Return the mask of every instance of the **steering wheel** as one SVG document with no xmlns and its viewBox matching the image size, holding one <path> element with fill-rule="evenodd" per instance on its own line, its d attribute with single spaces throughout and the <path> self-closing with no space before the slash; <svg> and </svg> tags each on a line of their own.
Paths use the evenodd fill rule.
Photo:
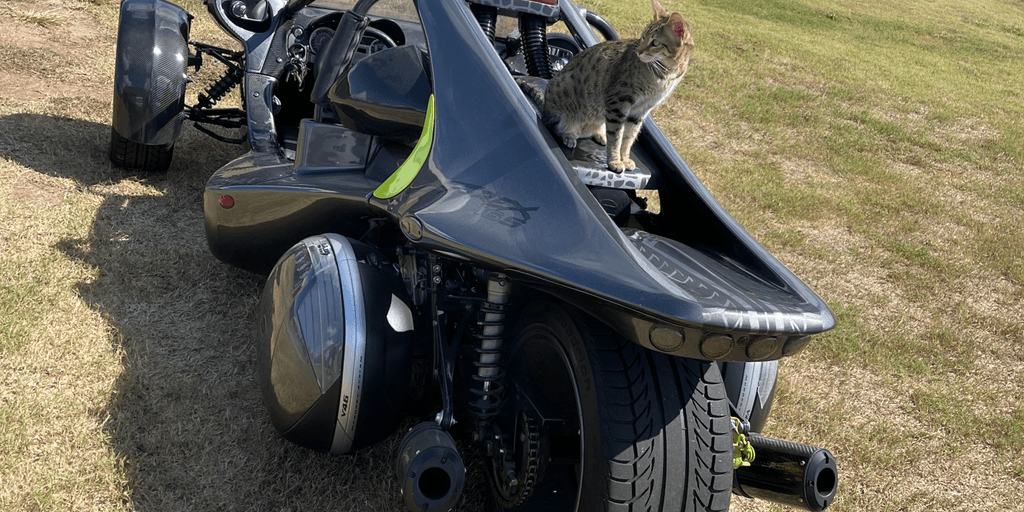
<svg viewBox="0 0 1024 512">
<path fill-rule="evenodd" d="M 365 30 L 357 51 L 360 53 L 370 54 L 383 49 L 393 48 L 399 45 L 394 40 L 384 32 L 371 26 L 367 26 Z M 377 43 L 382 44 L 384 48 L 375 47 Z"/>
</svg>

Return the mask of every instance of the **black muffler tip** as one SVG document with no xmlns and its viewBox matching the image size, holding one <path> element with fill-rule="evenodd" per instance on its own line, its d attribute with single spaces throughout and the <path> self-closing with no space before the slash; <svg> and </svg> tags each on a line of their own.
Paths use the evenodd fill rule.
<svg viewBox="0 0 1024 512">
<path fill-rule="evenodd" d="M 826 509 L 834 500 L 838 485 L 838 473 L 834 458 L 829 450 L 771 438 L 749 433 L 747 437 L 757 454 L 751 465 L 738 468 L 734 471 L 733 492 L 737 495 L 770 501 L 816 512 Z"/>
<path fill-rule="evenodd" d="M 412 512 L 435 511 L 449 512 L 457 503 L 464 488 L 465 478 L 465 468 L 451 435 L 434 422 L 425 422 L 415 425 L 405 436 L 399 448 L 396 464 L 396 473 L 407 510 Z"/>
</svg>

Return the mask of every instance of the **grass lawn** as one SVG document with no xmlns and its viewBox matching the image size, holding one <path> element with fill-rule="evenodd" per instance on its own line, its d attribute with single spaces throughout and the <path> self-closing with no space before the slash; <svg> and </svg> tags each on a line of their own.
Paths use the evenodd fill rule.
<svg viewBox="0 0 1024 512">
<path fill-rule="evenodd" d="M 693 28 L 696 48 L 686 80 L 653 116 L 710 191 L 747 230 L 825 299 L 839 317 L 839 326 L 780 364 L 780 389 L 766 434 L 830 448 L 839 460 L 840 488 L 833 510 L 1011 510 L 1024 503 L 1024 141 L 1024 3 L 1010 0 L 951 1 L 662 0 L 668 10 L 681 12 Z M 250 316 L 261 278 L 226 266 L 208 254 L 203 231 L 202 192 L 207 176 L 241 151 L 186 128 L 167 175 L 133 175 L 110 166 L 107 159 L 118 0 L 5 0 L 0 12 L 0 204 L 0 510 L 402 510 L 391 467 L 398 438 L 343 458 L 315 454 L 279 439 L 266 417 L 255 382 Z M 651 15 L 647 0 L 586 0 L 583 4 L 607 17 L 624 37 L 635 36 Z M 232 44 L 210 20 L 200 0 L 179 2 L 196 16 L 191 38 L 224 46 Z M 461 510 L 473 510 L 485 485 L 471 467 L 469 498 Z M 190 97 L 216 79 L 217 65 L 207 64 Z M 769 510 L 775 507 L 734 497 L 735 510 Z"/>
</svg>

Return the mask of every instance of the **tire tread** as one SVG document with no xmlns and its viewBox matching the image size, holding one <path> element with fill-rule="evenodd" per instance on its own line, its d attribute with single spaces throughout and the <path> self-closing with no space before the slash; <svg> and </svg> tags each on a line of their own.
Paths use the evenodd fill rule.
<svg viewBox="0 0 1024 512">
<path fill-rule="evenodd" d="M 598 320 L 563 302 L 536 301 L 529 306 L 522 316 L 534 325 L 551 325 L 568 353 L 577 361 L 574 371 L 588 372 L 585 402 L 590 404 L 583 416 L 591 418 L 586 437 L 590 443 L 584 464 L 585 497 L 578 510 L 613 512 L 717 512 L 729 509 L 732 479 L 731 421 L 724 385 L 717 365 L 710 362 L 678 358 L 651 351 L 626 339 Z"/>
<path fill-rule="evenodd" d="M 135 143 L 121 136 L 115 129 L 111 127 L 111 136 L 109 156 L 111 161 L 115 166 L 147 172 L 167 172 L 173 156 L 173 144 L 163 145 L 150 145 Z"/>
<path fill-rule="evenodd" d="M 589 318 L 577 318 L 581 331 L 594 345 L 595 374 L 602 382 L 606 400 L 601 401 L 603 423 L 611 443 L 618 447 L 633 446 L 631 458 L 612 458 L 607 461 L 608 510 L 663 511 L 660 487 L 672 484 L 658 481 L 666 472 L 665 464 L 687 464 L 683 511 L 720 511 L 728 509 L 731 494 L 732 472 L 731 420 L 722 380 L 716 366 L 709 362 L 683 359 L 649 351 L 616 335 L 607 326 Z M 687 432 L 693 433 L 692 442 L 687 443 L 686 461 L 665 460 L 674 455 L 666 453 L 664 431 L 654 435 L 657 414 L 666 419 L 684 413 Z M 682 410 L 672 408 L 678 399 L 682 401 Z"/>
</svg>

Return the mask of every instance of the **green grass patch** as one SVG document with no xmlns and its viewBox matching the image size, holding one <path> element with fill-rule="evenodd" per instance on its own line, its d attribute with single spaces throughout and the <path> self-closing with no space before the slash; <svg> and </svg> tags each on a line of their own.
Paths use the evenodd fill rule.
<svg viewBox="0 0 1024 512">
<path fill-rule="evenodd" d="M 829 305 L 836 317 L 838 326 L 833 330 L 818 337 L 812 346 L 815 357 L 823 357 L 831 364 L 838 366 L 859 362 L 863 362 L 872 357 L 876 352 L 873 348 L 882 344 L 884 340 L 866 324 L 861 319 L 863 313 L 859 308 L 841 303 L 834 302 Z"/>
<path fill-rule="evenodd" d="M 944 274 L 948 271 L 949 264 L 935 255 L 932 249 L 911 241 L 904 237 L 886 235 L 879 239 L 880 244 L 891 252 L 894 257 L 907 264 Z"/>
<path fill-rule="evenodd" d="M 11 472 L 19 463 L 19 459 L 26 445 L 27 433 L 27 426 L 21 419 L 22 405 L 17 399 L 0 404 L 0 449 L 5 456 L 0 458 L 0 467 L 3 473 Z"/>
<path fill-rule="evenodd" d="M 38 275 L 26 272 L 21 264 L 16 265 L 9 262 L 0 261 L 0 313 L 0 355 L 8 354 L 16 351 L 28 343 L 34 326 L 39 325 L 44 313 L 52 304 L 53 295 L 50 289 L 40 282 Z"/>
<path fill-rule="evenodd" d="M 1024 105 L 1019 96 L 1024 77 L 1024 12 L 1013 2 L 943 0 L 857 3 L 820 0 L 717 0 L 699 3 L 665 0 L 666 7 L 685 16 L 695 32 L 696 49 L 688 77 L 655 116 L 690 165 L 729 212 L 767 247 L 785 252 L 785 261 L 833 306 L 839 325 L 783 364 L 768 434 L 832 449 L 840 464 L 840 495 L 830 510 L 961 510 L 979 506 L 1011 510 L 1024 500 L 1024 411 L 1019 404 L 1019 355 L 1024 347 L 1024 230 L 1019 229 L 1024 203 Z M 232 502 L 240 508 L 335 508 L 359 502 L 364 509 L 401 510 L 386 470 L 394 451 L 383 445 L 346 458 L 320 457 L 283 442 L 268 423 L 253 382 L 248 312 L 259 280 L 225 268 L 204 250 L 198 192 L 216 166 L 209 154 L 228 153 L 187 126 L 171 172 L 142 182 L 110 167 L 103 155 L 108 131 L 113 50 L 119 0 L 77 0 L 47 11 L 24 2 L 0 7 L 0 24 L 97 34 L 88 51 L 9 40 L 0 50 L 14 76 L 44 79 L 59 87 L 38 103 L 0 99 L 0 217 L 9 228 L 0 242 L 0 357 L 9 372 L 0 399 L 0 510 L 219 509 Z M 635 37 L 652 15 L 648 2 L 586 1 L 585 6 L 607 17 L 623 37 Z M 177 2 L 196 16 L 189 38 L 226 47 L 237 45 L 210 20 L 202 0 Z M 996 474 L 998 493 L 977 484 L 977 469 Z M 953 465 L 964 473 L 933 476 L 934 468 Z M 214 79 L 203 74 L 190 88 L 192 96 Z M 96 93 L 81 90 L 85 76 L 96 77 Z M 38 186 L 58 199 L 26 195 Z M 212 62 L 203 73 L 214 75 L 222 68 Z"/>
<path fill-rule="evenodd" d="M 929 328 L 919 335 L 882 325 L 874 325 L 863 320 L 864 308 L 832 302 L 830 306 L 837 318 L 838 326 L 832 331 L 817 337 L 809 349 L 807 357 L 819 358 L 831 365 L 838 367 L 852 366 L 866 368 L 873 368 L 885 375 L 894 376 L 899 382 L 929 376 L 943 376 L 950 372 L 959 373 L 973 370 L 974 344 L 964 338 L 956 325 L 943 323 L 941 318 L 936 319 L 936 327 Z M 881 298 L 874 307 L 885 307 L 889 304 L 887 300 Z"/>
<path fill-rule="evenodd" d="M 13 311 L 8 311 L 0 305 L 0 356 L 17 351 L 28 343 L 29 339 L 29 335 L 32 324 Z M 7 295 L 6 291 L 0 288 L 0 301 L 5 301 Z"/>
<path fill-rule="evenodd" d="M 1016 283 L 1024 283 L 1024 254 L 1021 253 L 1021 249 L 1024 245 L 1024 234 L 1018 225 L 1001 224 L 983 226 L 974 241 L 978 255 L 978 262 L 983 265 Z"/>
<path fill-rule="evenodd" d="M 950 431 L 957 439 L 964 440 L 974 439 L 991 446 L 1013 460 L 1024 456 L 1024 409 L 1019 406 L 1013 407 L 1010 412 L 989 413 L 986 407 L 978 407 L 986 403 L 957 390 L 939 390 L 932 386 L 921 386 L 912 393 L 914 408 L 910 412 L 927 424 Z M 994 397 L 1005 401 L 1006 396 Z"/>
<path fill-rule="evenodd" d="M 997 416 L 993 422 L 993 436 L 996 448 L 1024 457 L 1024 408 L 1018 405 L 1011 414 Z"/>
</svg>

